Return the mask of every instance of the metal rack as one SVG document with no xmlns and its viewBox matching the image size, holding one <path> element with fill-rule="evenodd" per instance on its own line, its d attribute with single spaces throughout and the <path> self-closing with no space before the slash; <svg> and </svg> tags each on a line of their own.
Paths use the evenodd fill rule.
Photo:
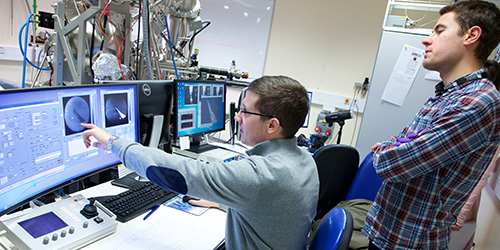
<svg viewBox="0 0 500 250">
<path fill-rule="evenodd" d="M 439 18 L 439 10 L 451 2 L 453 1 L 448 0 L 432 0 L 428 1 L 422 0 L 418 1 L 418 0 L 413 1 L 411 0 L 388 0 L 383 26 L 383 30 L 407 33 L 428 35 L 431 34 L 433 22 Z M 416 25 L 411 23 L 411 19 L 408 18 L 407 12 L 408 10 L 425 15 L 430 14 L 427 18 L 431 20 L 427 22 L 428 26 L 420 27 Z M 397 25 L 391 25 L 391 18 L 397 18 L 399 17 L 401 18 L 400 22 L 403 23 L 402 27 L 398 27 Z M 400 13 L 404 11 L 404 16 Z"/>
</svg>

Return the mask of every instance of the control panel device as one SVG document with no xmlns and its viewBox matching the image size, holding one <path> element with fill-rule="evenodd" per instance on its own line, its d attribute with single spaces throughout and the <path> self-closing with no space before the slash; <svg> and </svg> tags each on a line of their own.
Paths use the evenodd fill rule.
<svg viewBox="0 0 500 250">
<path fill-rule="evenodd" d="M 6 238 L 18 249 L 73 249 L 82 247 L 114 233 L 118 223 L 115 219 L 116 216 L 109 211 L 97 201 L 87 199 L 82 195 L 76 195 L 72 197 L 57 201 L 53 203 L 13 214 L 6 219 L 0 218 L 0 231 L 4 232 Z"/>
<path fill-rule="evenodd" d="M 316 133 L 316 135 L 325 136 L 328 138 L 332 138 L 332 134 L 333 126 L 328 124 L 327 120 L 326 122 L 326 116 L 331 112 L 327 111 L 324 111 L 323 109 L 318 115 L 316 126 L 314 130 Z"/>
</svg>

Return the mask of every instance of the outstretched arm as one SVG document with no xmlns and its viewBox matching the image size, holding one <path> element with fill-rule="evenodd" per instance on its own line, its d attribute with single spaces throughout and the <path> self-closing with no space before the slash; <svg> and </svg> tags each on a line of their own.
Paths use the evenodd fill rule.
<svg viewBox="0 0 500 250">
<path fill-rule="evenodd" d="M 100 148 L 107 150 L 109 150 L 108 146 L 108 142 L 111 136 L 111 135 L 102 129 L 97 126 L 93 124 L 86 124 L 82 123 L 81 126 L 82 126 L 89 129 L 83 132 L 83 137 L 84 143 L 87 148 L 91 146 L 91 145 L 95 147 Z M 93 137 L 98 140 L 92 144 L 91 139 L 90 137 Z"/>
</svg>

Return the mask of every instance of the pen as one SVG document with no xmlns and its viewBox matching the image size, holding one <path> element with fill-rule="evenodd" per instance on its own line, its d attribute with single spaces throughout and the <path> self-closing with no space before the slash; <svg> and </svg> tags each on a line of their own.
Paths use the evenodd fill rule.
<svg viewBox="0 0 500 250">
<path fill-rule="evenodd" d="M 160 206 L 161 205 L 157 205 L 142 219 L 145 220 L 157 210 Z"/>
</svg>

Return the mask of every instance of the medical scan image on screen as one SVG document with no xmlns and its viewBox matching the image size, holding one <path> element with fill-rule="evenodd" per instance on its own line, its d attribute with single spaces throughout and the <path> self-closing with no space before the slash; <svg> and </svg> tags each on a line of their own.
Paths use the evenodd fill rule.
<svg viewBox="0 0 500 250">
<path fill-rule="evenodd" d="M 69 135 L 83 131 L 85 129 L 79 124 L 84 123 L 91 123 L 91 109 L 89 103 L 89 95 L 83 96 L 64 97 L 63 100 L 64 118 L 66 135 Z"/>
<path fill-rule="evenodd" d="M 61 184 L 80 178 L 85 175 L 119 164 L 119 159 L 113 154 L 102 149 L 92 147 L 86 148 L 83 142 L 82 134 L 85 129 L 79 124 L 84 123 L 92 123 L 100 127 L 105 127 L 109 133 L 135 141 L 138 141 L 137 114 L 137 86 L 132 84 L 120 86 L 92 86 L 28 89 L 0 93 L 0 149 L 0 216 L 6 210 L 10 209 Z"/>
<path fill-rule="evenodd" d="M 129 122 L 128 117 L 128 109 L 127 94 L 111 94 L 104 96 L 105 102 L 106 126 L 106 127 L 110 127 L 118 125 L 126 124 Z"/>
</svg>

